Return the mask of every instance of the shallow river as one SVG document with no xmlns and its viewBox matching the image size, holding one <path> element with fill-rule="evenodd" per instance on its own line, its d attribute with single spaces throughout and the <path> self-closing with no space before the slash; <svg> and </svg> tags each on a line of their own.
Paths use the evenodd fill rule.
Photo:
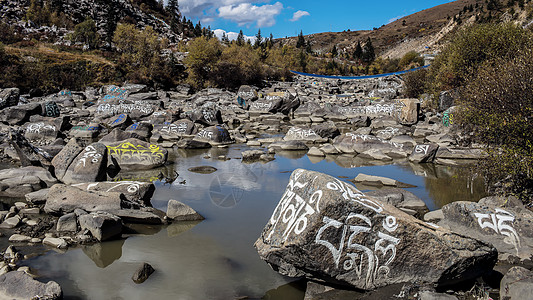
<svg viewBox="0 0 533 300">
<path fill-rule="evenodd" d="M 152 201 L 153 206 L 165 212 L 168 199 L 179 200 L 191 206 L 207 219 L 201 222 L 173 224 L 169 226 L 132 226 L 132 234 L 121 240 L 71 249 L 63 254 L 43 247 L 39 255 L 24 262 L 40 275 L 40 280 L 55 280 L 62 286 L 66 299 L 232 299 L 245 296 L 252 298 L 279 299 L 303 299 L 304 288 L 292 279 L 281 276 L 260 259 L 253 245 L 281 197 L 293 169 L 302 168 L 318 171 L 341 178 L 354 178 L 359 173 L 389 177 L 418 187 L 407 189 L 424 200 L 431 211 L 449 202 L 461 200 L 477 201 L 482 197 L 484 188 L 482 180 L 471 176 L 467 169 L 430 165 L 413 165 L 401 160 L 389 165 L 372 165 L 372 162 L 343 157 L 322 160 L 310 158 L 303 153 L 276 154 L 276 160 L 265 164 L 259 163 L 245 164 L 240 161 L 240 153 L 248 147 L 241 145 L 234 145 L 226 149 L 213 149 L 193 152 L 177 151 L 172 154 L 173 164 L 159 170 L 123 175 L 124 179 L 153 179 L 161 174 L 170 178 L 175 171 L 179 176 L 171 183 L 160 180 L 156 181 L 157 188 Z M 149 263 L 157 270 L 145 283 L 137 285 L 130 279 L 134 271 L 143 262 Z M 188 169 L 196 166 L 213 166 L 219 170 L 211 174 L 191 173 Z M 231 159 L 226 161 L 217 159 L 221 154 Z M 364 191 L 369 187 L 357 186 Z"/>
</svg>

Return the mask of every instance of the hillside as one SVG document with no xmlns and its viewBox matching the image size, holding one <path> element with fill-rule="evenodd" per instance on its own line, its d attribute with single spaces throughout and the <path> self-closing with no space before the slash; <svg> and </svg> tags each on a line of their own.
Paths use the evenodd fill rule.
<svg viewBox="0 0 533 300">
<path fill-rule="evenodd" d="M 531 21 L 526 12 L 521 14 L 518 5 L 509 6 L 510 1 L 498 1 L 492 0 L 488 2 L 484 0 L 459 0 L 427 9 L 402 18 L 373 30 L 329 32 L 308 35 L 304 37 L 310 43 L 314 52 L 321 54 L 330 52 L 334 44 L 340 52 L 351 54 L 358 42 L 364 43 L 370 38 L 378 56 L 393 58 L 399 58 L 408 52 L 414 50 L 420 53 L 435 53 L 440 47 L 440 43 L 447 34 L 457 28 L 474 21 L 488 21 L 494 18 L 499 18 L 512 8 L 516 13 L 510 18 L 526 23 Z M 292 37 L 285 39 L 280 39 L 282 43 L 295 45 L 298 38 Z M 509 19 L 509 14 L 503 18 Z"/>
</svg>

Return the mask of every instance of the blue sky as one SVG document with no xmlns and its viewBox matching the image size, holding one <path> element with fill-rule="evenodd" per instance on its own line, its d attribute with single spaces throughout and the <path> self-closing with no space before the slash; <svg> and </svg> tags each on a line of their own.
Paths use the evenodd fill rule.
<svg viewBox="0 0 533 300">
<path fill-rule="evenodd" d="M 441 4 L 451 2 L 450 0 L 405 0 L 401 1 L 387 0 L 374 1 L 370 0 L 339 1 L 333 0 L 327 1 L 305 0 L 275 0 L 271 1 L 253 0 L 179 0 L 179 4 L 182 14 L 196 23 L 199 19 L 204 27 L 210 26 L 212 30 L 218 29 L 217 33 L 226 32 L 238 32 L 241 28 L 245 35 L 251 36 L 255 35 L 260 27 L 263 36 L 268 36 L 271 32 L 275 38 L 290 36 L 295 36 L 302 30 L 304 34 L 334 31 L 371 29 L 388 23 L 395 19 Z"/>
</svg>

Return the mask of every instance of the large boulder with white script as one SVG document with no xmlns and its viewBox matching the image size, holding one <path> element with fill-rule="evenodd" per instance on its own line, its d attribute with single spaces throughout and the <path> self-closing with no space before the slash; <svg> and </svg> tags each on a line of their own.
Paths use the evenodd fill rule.
<svg viewBox="0 0 533 300">
<path fill-rule="evenodd" d="M 477 240 L 458 235 L 432 224 L 426 223 L 408 215 L 396 208 L 365 195 L 352 185 L 327 175 L 297 168 L 292 174 L 286 191 L 255 245 L 260 257 L 281 274 L 293 277 L 305 276 L 311 279 L 319 280 L 365 290 L 370 290 L 387 285 L 403 283 L 430 284 L 441 286 L 475 278 L 492 269 L 497 259 L 497 251 L 491 246 Z"/>
<path fill-rule="evenodd" d="M 391 141 L 385 140 L 375 136 L 371 135 L 365 135 L 353 133 L 346 133 L 336 137 L 333 142 L 333 146 L 338 150 L 343 153 L 352 154 L 357 153 L 361 153 L 370 150 L 380 150 L 384 153 L 388 152 L 393 151 L 405 152 L 406 150 L 403 144 L 397 143 Z"/>
</svg>

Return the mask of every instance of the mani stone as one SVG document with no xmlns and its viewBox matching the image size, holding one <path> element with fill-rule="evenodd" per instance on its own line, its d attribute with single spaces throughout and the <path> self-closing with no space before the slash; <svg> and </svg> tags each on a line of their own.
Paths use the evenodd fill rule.
<svg viewBox="0 0 533 300">
<path fill-rule="evenodd" d="M 91 182 L 102 181 L 107 178 L 106 169 L 108 159 L 107 154 L 107 149 L 105 145 L 101 143 L 94 143 L 84 148 L 72 162 L 63 176 L 62 181 L 67 184 L 72 184 L 86 182 Z"/>
<path fill-rule="evenodd" d="M 250 105 L 250 103 L 258 99 L 258 94 L 256 88 L 252 86 L 246 85 L 242 85 L 239 89 L 237 93 L 237 103 L 240 107 L 244 109 L 248 109 Z"/>
<path fill-rule="evenodd" d="M 105 192 L 93 191 L 91 192 L 83 191 L 75 187 L 57 184 L 50 188 L 44 208 L 45 212 L 50 214 L 61 215 L 72 212 L 77 208 L 90 212 L 106 210 L 121 209 L 123 202 L 123 195 L 115 192 Z"/>
<path fill-rule="evenodd" d="M 453 231 L 472 238 L 478 239 L 491 244 L 498 250 L 500 256 L 500 260 L 505 260 L 510 256 L 515 256 L 523 260 L 529 258 L 533 252 L 533 212 L 523 207 L 521 203 L 517 205 L 513 204 L 511 200 L 507 201 L 505 198 L 493 197 L 482 198 L 479 202 L 458 201 L 448 204 L 442 208 L 444 219 L 438 223 L 441 226 L 448 227 Z M 494 198 L 499 198 L 501 202 L 494 202 Z"/>
<path fill-rule="evenodd" d="M 204 220 L 204 217 L 199 214 L 193 209 L 189 206 L 179 201 L 170 199 L 168 203 L 167 208 L 167 216 L 172 219 L 176 221 L 189 221 Z"/>
<path fill-rule="evenodd" d="M 151 206 L 151 199 L 155 190 L 155 185 L 151 182 L 129 181 L 121 181 L 115 182 L 106 181 L 102 182 L 84 183 L 75 184 L 73 186 L 85 191 L 115 192 L 122 193 L 127 201 L 123 204 L 129 204 L 130 207 L 135 208 Z"/>
<path fill-rule="evenodd" d="M 417 99 L 401 99 L 397 100 L 401 105 L 401 109 L 399 115 L 399 123 L 403 125 L 407 125 L 408 126 L 416 124 L 418 122 L 418 118 L 420 107 L 420 101 Z"/>
<path fill-rule="evenodd" d="M 122 230 L 122 220 L 118 217 L 109 213 L 103 212 L 97 212 L 84 215 L 78 217 L 81 229 L 84 230 L 86 229 L 90 231 L 93 236 L 100 242 L 111 239 L 121 234 Z"/>
<path fill-rule="evenodd" d="M 437 144 L 426 144 L 422 145 L 416 145 L 413 151 L 409 157 L 409 161 L 417 163 L 430 163 L 434 160 L 439 147 Z"/>
<path fill-rule="evenodd" d="M 390 205 L 365 195 L 353 186 L 328 175 L 297 168 L 292 174 L 287 189 L 255 245 L 260 257 L 281 274 L 292 277 L 304 276 L 312 280 L 318 280 L 363 290 L 370 290 L 389 285 L 402 283 L 429 284 L 444 286 L 475 278 L 492 269 L 497 259 L 497 251 L 491 246 L 482 242 L 456 234 L 437 226 L 423 222 Z"/>
<path fill-rule="evenodd" d="M 340 152 L 348 154 L 361 153 L 373 149 L 378 149 L 384 151 L 382 152 L 395 150 L 398 151 L 404 151 L 404 145 L 381 139 L 375 136 L 353 133 L 346 133 L 338 136 L 334 139 L 333 144 Z"/>
<path fill-rule="evenodd" d="M 18 271 L 13 271 L 0 276 L 0 299 L 47 299 L 51 300 L 62 299 L 63 294 L 60 285 L 54 281 L 50 281 L 47 283 L 42 283 L 34 279 L 29 275 L 24 272 Z"/>
<path fill-rule="evenodd" d="M 77 140 L 73 138 L 65 146 L 52 160 L 52 164 L 54 167 L 55 174 L 58 179 L 62 180 L 67 170 L 71 164 L 78 155 L 84 148 L 79 144 L 78 144 Z"/>
<path fill-rule="evenodd" d="M 196 135 L 194 139 L 195 140 L 209 143 L 214 146 L 217 145 L 221 145 L 230 144 L 235 142 L 231 137 L 228 130 L 223 126 L 217 125 L 215 126 L 208 127 L 199 131 Z"/>
<path fill-rule="evenodd" d="M 146 170 L 155 168 L 163 165 L 167 159 L 168 151 L 165 149 L 155 144 L 151 144 L 134 138 L 131 138 L 121 142 L 110 144 L 107 147 L 109 158 L 116 162 L 122 170 Z"/>
<path fill-rule="evenodd" d="M 308 128 L 295 127 L 291 127 L 283 139 L 285 141 L 300 141 L 319 142 L 328 141 L 326 140 L 325 140 L 320 136 L 313 130 Z"/>
</svg>

